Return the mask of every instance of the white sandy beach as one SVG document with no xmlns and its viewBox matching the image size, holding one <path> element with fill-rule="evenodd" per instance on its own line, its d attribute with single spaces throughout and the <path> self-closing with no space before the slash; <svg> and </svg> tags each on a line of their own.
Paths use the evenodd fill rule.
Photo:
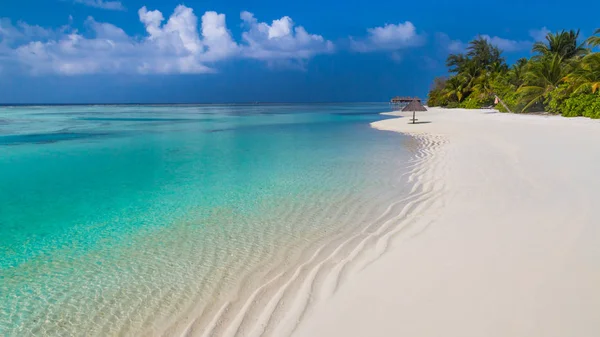
<svg viewBox="0 0 600 337">
<path fill-rule="evenodd" d="M 393 119 L 372 123 L 378 129 L 414 134 L 426 144 L 437 145 L 426 151 L 427 157 L 416 163 L 415 177 L 428 197 L 414 213 L 413 219 L 396 235 L 383 256 L 348 278 L 332 297 L 316 304 L 301 322 L 294 335 L 299 337 L 336 336 L 436 336 L 485 337 L 499 336 L 600 336 L 600 138 L 600 122 L 587 119 L 504 114 L 481 110 L 453 110 L 432 109 L 417 116 L 423 124 L 409 125 L 408 118 Z"/>
</svg>

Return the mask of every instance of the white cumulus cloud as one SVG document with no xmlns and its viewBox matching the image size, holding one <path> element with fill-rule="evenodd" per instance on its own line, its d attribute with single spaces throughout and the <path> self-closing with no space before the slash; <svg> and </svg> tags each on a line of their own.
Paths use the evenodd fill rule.
<svg viewBox="0 0 600 337">
<path fill-rule="evenodd" d="M 487 40 L 491 44 L 503 50 L 503 51 L 510 52 L 521 51 L 530 49 L 533 43 L 530 41 L 505 39 L 497 36 L 481 35 L 481 37 Z"/>
<path fill-rule="evenodd" d="M 16 52 L 21 63 L 34 74 L 55 73 L 70 75 L 102 73 L 201 73 L 210 72 L 214 70 L 205 64 L 227 57 L 236 52 L 237 47 L 226 28 L 224 15 L 213 12 L 206 12 L 202 18 L 202 31 L 198 33 L 198 20 L 192 9 L 182 5 L 177 7 L 165 24 L 161 11 L 149 11 L 144 7 L 138 11 L 139 19 L 144 25 L 148 34 L 143 38 L 130 37 L 123 29 L 111 24 L 98 22 L 90 17 L 86 20 L 86 25 L 93 33 L 91 37 L 84 36 L 75 31 L 64 35 L 57 39 L 44 42 L 34 41 L 18 47 Z"/>
<path fill-rule="evenodd" d="M 37 25 L 30 25 L 24 22 L 20 21 L 13 25 L 10 19 L 6 18 L 0 18 L 0 43 L 11 44 L 27 41 L 34 39 L 46 39 L 55 37 L 65 29 L 60 27 L 58 30 L 46 29 Z"/>
<path fill-rule="evenodd" d="M 334 44 L 324 38 L 320 35 L 310 34 L 301 26 L 297 26 L 290 17 L 286 16 L 273 21 L 270 25 L 264 22 L 259 22 L 251 12 L 242 12 L 240 16 L 243 22 L 243 26 L 247 30 L 242 33 L 242 40 L 241 51 L 244 57 L 263 60 L 287 59 L 304 60 L 308 59 L 318 54 L 326 53 L 330 53 L 334 51 Z"/>
<path fill-rule="evenodd" d="M 452 40 L 447 34 L 443 33 L 436 33 L 435 38 L 438 45 L 445 51 L 449 53 L 461 53 L 465 51 L 468 45 L 459 40 Z"/>
<path fill-rule="evenodd" d="M 241 17 L 244 29 L 241 41 L 236 43 L 227 27 L 225 15 L 208 10 L 199 19 L 191 8 L 181 5 L 176 7 L 173 13 L 167 18 L 159 11 L 142 7 L 138 12 L 138 17 L 145 30 L 144 36 L 132 36 L 113 24 L 98 21 L 88 16 L 82 33 L 67 26 L 57 30 L 47 30 L 41 27 L 20 23 L 13 25 L 6 19 L 0 19 L 0 58 L 3 65 L 22 68 L 32 74 L 52 74 L 73 75 L 107 73 L 174 74 L 189 74 L 215 72 L 215 63 L 232 58 L 247 58 L 267 61 L 270 65 L 274 62 L 301 64 L 316 54 L 333 52 L 333 43 L 318 35 L 308 33 L 303 27 L 296 25 L 290 17 L 285 16 L 269 24 L 256 20 L 250 12 L 242 12 Z"/>
<path fill-rule="evenodd" d="M 493 45 L 505 52 L 520 52 L 529 50 L 535 41 L 529 40 L 516 40 L 504 38 L 497 36 L 492 36 L 485 34 L 484 34 L 473 37 L 472 39 L 483 38 Z M 446 33 L 436 33 L 436 39 L 437 43 L 445 53 L 464 53 L 468 47 L 468 43 L 460 40 L 452 40 Z M 530 36 L 537 40 L 537 39 L 542 33 L 545 37 L 544 27 L 541 31 L 533 30 L 530 31 Z"/>
<path fill-rule="evenodd" d="M 529 34 L 536 42 L 541 41 L 545 41 L 546 37 L 551 31 L 546 27 L 542 27 L 541 29 L 533 29 L 529 31 Z"/>
<path fill-rule="evenodd" d="M 397 24 L 387 24 L 383 26 L 367 29 L 368 34 L 366 38 L 358 39 L 351 38 L 351 47 L 354 51 L 361 52 L 388 51 L 395 51 L 411 47 L 421 46 L 425 41 L 425 37 L 417 33 L 416 27 L 409 21 Z"/>
<path fill-rule="evenodd" d="M 91 7 L 103 9 L 110 10 L 124 11 L 126 9 L 120 1 L 115 1 L 93 0 L 74 0 L 75 3 L 77 3 L 85 5 Z"/>
</svg>

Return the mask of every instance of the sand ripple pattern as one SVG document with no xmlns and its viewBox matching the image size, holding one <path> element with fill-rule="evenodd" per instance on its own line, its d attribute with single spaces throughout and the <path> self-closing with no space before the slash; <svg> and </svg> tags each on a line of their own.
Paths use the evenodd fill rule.
<svg viewBox="0 0 600 337">
<path fill-rule="evenodd" d="M 219 307 L 207 312 L 201 312 L 186 324 L 180 323 L 165 331 L 164 335 L 212 337 L 217 336 L 231 337 L 238 336 L 258 337 L 277 336 L 288 336 L 293 333 L 302 319 L 316 302 L 328 298 L 353 274 L 365 268 L 384 254 L 393 242 L 400 242 L 420 234 L 428 225 L 417 227 L 416 220 L 426 215 L 428 209 L 443 207 L 440 196 L 445 192 L 444 175 L 446 169 L 443 158 L 446 154 L 444 147 L 446 141 L 442 136 L 412 135 L 411 148 L 414 156 L 409 163 L 410 171 L 396 178 L 395 182 L 388 182 L 393 189 L 395 184 L 408 182 L 411 187 L 408 195 L 395 195 L 396 199 L 378 216 L 368 212 L 364 213 L 347 210 L 345 217 L 339 217 L 339 221 L 346 221 L 349 226 L 355 223 L 351 230 L 332 236 L 316 245 L 308 245 L 300 254 L 299 263 L 293 267 L 283 261 L 269 272 L 255 278 L 261 280 L 247 283 L 251 285 L 262 284 L 256 288 L 249 286 L 240 288 L 236 296 Z"/>
<path fill-rule="evenodd" d="M 416 135 L 397 147 L 408 146 L 414 154 L 407 166 L 404 158 L 396 159 L 393 152 L 376 153 L 366 162 L 361 158 L 325 164 L 327 169 L 310 171 L 299 182 L 289 182 L 295 189 L 276 198 L 257 197 L 253 204 L 232 208 L 216 208 L 209 215 L 192 212 L 175 224 L 141 233 L 131 233 L 131 246 L 95 252 L 100 256 L 113 255 L 118 262 L 110 265 L 96 265 L 76 256 L 49 264 L 43 261 L 33 261 L 10 280 L 0 285 L 1 293 L 12 293 L 5 312 L 0 312 L 0 335 L 11 336 L 289 336 L 316 302 L 331 296 L 347 278 L 384 254 L 392 242 L 415 235 L 425 229 L 414 226 L 415 221 L 433 207 L 440 207 L 439 194 L 444 193 L 443 174 L 444 138 Z M 51 275 L 59 280 L 60 287 L 49 287 L 47 282 L 29 283 L 28 270 Z M 308 183 L 324 182 L 316 189 Z M 27 302 L 20 301 L 23 297 L 34 298 Z"/>
</svg>

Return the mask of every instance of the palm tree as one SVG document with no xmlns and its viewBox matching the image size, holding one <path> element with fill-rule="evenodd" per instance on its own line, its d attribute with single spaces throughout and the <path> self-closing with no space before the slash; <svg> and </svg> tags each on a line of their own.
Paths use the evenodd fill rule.
<svg viewBox="0 0 600 337">
<path fill-rule="evenodd" d="M 475 81 L 473 88 L 474 94 L 477 93 L 478 97 L 481 101 L 491 100 L 495 95 L 494 84 L 498 77 L 503 75 L 502 73 L 496 72 L 483 72 Z"/>
<path fill-rule="evenodd" d="M 584 57 L 576 68 L 569 74 L 565 77 L 565 81 L 571 84 L 574 92 L 583 92 L 589 90 L 593 93 L 600 92 L 600 53 L 593 53 Z"/>
<path fill-rule="evenodd" d="M 465 97 L 466 89 L 464 85 L 463 79 L 459 78 L 458 75 L 450 78 L 446 81 L 446 85 L 444 90 L 448 99 L 452 100 L 456 99 L 456 101 L 460 103 L 463 99 Z"/>
<path fill-rule="evenodd" d="M 531 59 L 522 58 L 509 68 L 506 63 L 499 48 L 491 44 L 488 38 L 480 36 L 470 42 L 465 54 L 453 54 L 448 57 L 446 64 L 453 74 L 444 85 L 437 85 L 429 91 L 432 101 L 444 104 L 452 103 L 453 107 L 458 102 L 461 106 L 472 107 L 484 105 L 496 95 L 503 98 L 511 106 L 523 111 L 527 111 L 538 105 L 548 111 L 566 113 L 564 110 L 568 108 L 567 100 L 575 94 L 600 94 L 600 33 L 600 28 L 595 30 L 594 35 L 581 44 L 578 40 L 580 36 L 580 30 L 564 30 L 547 34 L 544 42 L 536 42 L 532 49 L 534 55 Z M 600 96 L 586 96 L 585 99 L 594 100 Z"/>
<path fill-rule="evenodd" d="M 588 38 L 586 42 L 589 45 L 592 47 L 600 47 L 600 28 L 599 28 L 595 30 L 594 35 L 599 35 L 597 36 L 593 36 Z"/>
<path fill-rule="evenodd" d="M 528 62 L 527 58 L 520 58 L 511 68 L 508 73 L 509 82 L 516 87 L 520 87 L 523 83 L 527 68 Z"/>
<path fill-rule="evenodd" d="M 538 57 L 544 57 L 549 55 L 556 54 L 565 60 L 584 55 L 589 51 L 584 46 L 584 44 L 578 44 L 577 40 L 578 40 L 580 32 L 579 30 L 575 31 L 573 30 L 567 31 L 563 30 L 555 34 L 551 33 L 547 34 L 546 38 L 546 42 L 537 42 L 533 45 L 532 52 L 538 53 Z"/>
<path fill-rule="evenodd" d="M 465 55 L 461 54 L 450 54 L 447 59 L 446 64 L 446 65 L 451 73 L 460 73 L 464 68 L 466 64 L 469 60 Z"/>
<path fill-rule="evenodd" d="M 435 106 L 442 105 L 446 103 L 445 94 L 446 83 L 448 79 L 442 76 L 443 77 L 436 77 L 433 82 L 429 90 L 427 104 L 431 106 Z"/>
<path fill-rule="evenodd" d="M 520 94 L 522 103 L 524 103 L 523 112 L 537 103 L 543 103 L 549 93 L 553 90 L 563 81 L 565 73 L 565 66 L 564 57 L 558 53 L 554 53 L 538 60 L 530 62 L 525 78 L 525 84 L 520 87 L 517 92 Z"/>
<path fill-rule="evenodd" d="M 464 85 L 465 91 L 471 91 L 475 81 L 481 74 L 481 70 L 478 65 L 478 64 L 471 60 L 465 64 L 462 71 L 456 76 L 461 79 Z"/>
<path fill-rule="evenodd" d="M 479 37 L 469 42 L 467 56 L 475 62 L 482 71 L 499 71 L 506 70 L 505 60 L 501 56 L 501 50 L 495 46 L 494 46 L 486 39 L 480 36 Z"/>
<path fill-rule="evenodd" d="M 449 80 L 447 78 L 443 76 L 438 76 L 440 77 L 435 77 L 431 86 L 430 91 L 441 91 L 445 88 L 447 80 Z"/>
</svg>

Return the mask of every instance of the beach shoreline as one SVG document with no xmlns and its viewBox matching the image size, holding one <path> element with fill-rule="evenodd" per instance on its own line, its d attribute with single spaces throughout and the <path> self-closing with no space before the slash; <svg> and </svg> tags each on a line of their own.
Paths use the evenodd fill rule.
<svg viewBox="0 0 600 337">
<path fill-rule="evenodd" d="M 183 336 L 291 336 L 315 307 L 329 299 L 354 275 L 379 259 L 388 250 L 390 241 L 400 235 L 413 234 L 425 229 L 413 225 L 413 218 L 426 210 L 432 203 L 431 195 L 439 192 L 436 187 L 423 184 L 421 176 L 434 151 L 443 145 L 444 140 L 440 137 L 423 137 L 415 136 L 409 138 L 410 144 L 406 144 L 414 154 L 408 163 L 403 162 L 402 166 L 407 166 L 408 170 L 397 177 L 397 188 L 402 185 L 407 191 L 398 190 L 398 197 L 390 203 L 382 214 L 363 214 L 363 220 L 354 219 L 345 225 L 354 227 L 346 233 L 333 236 L 326 241 L 310 243 L 310 247 L 297 253 L 302 257 L 290 259 L 297 262 L 278 261 L 279 267 L 270 267 L 265 274 L 257 273 L 248 278 L 250 284 L 239 289 L 226 300 L 221 307 L 214 308 L 208 313 L 192 309 L 180 320 L 171 323 L 161 334 Z M 394 165 L 389 160 L 387 165 Z"/>
<path fill-rule="evenodd" d="M 431 158 L 415 177 L 428 189 L 438 193 L 428 201 L 431 206 L 416 214 L 410 226 L 421 230 L 395 237 L 386 253 L 353 276 L 329 299 L 317 304 L 293 335 L 298 336 L 558 336 L 592 336 L 600 334 L 597 314 L 600 310 L 600 238 L 599 211 L 594 205 L 600 186 L 596 168 L 600 163 L 600 151 L 596 146 L 600 140 L 600 123 L 594 120 L 579 118 L 569 119 L 558 116 L 534 116 L 496 113 L 492 110 L 433 109 L 416 115 L 422 124 L 409 125 L 406 113 L 392 113 L 401 117 L 371 123 L 375 129 L 404 133 L 421 140 L 438 139 L 440 146 L 434 150 L 423 147 Z"/>
<path fill-rule="evenodd" d="M 13 109 L 3 108 L 0 117 L 7 120 L 0 164 L 4 168 L 0 183 L 2 206 L 0 245 L 7 251 L 0 260 L 1 283 L 0 292 L 7 299 L 0 304 L 0 336 L 102 335 L 187 336 L 288 336 L 321 293 L 337 288 L 351 267 L 363 250 L 369 251 L 388 223 L 407 202 L 406 165 L 413 152 L 404 146 L 411 138 L 370 129 L 368 122 L 383 119 L 377 114 L 389 105 L 385 103 L 376 105 L 310 106 L 267 106 L 253 112 L 241 107 L 96 107 Z"/>
<path fill-rule="evenodd" d="M 424 162 L 430 157 L 418 139 L 372 129 L 368 123 L 386 118 L 378 114 L 389 106 L 385 103 L 377 105 L 354 105 L 322 108 L 298 106 L 298 110 L 274 106 L 255 114 L 239 107 L 194 108 L 98 107 L 20 109 L 18 113 L 4 107 L 0 114 L 9 121 L 4 128 L 10 133 L 0 150 L 3 173 L 0 186 L 3 191 L 2 233 L 0 240 L 8 249 L 0 264 L 4 280 L 0 292 L 7 295 L 0 309 L 0 334 L 8 336 L 101 335 L 187 336 L 290 336 L 315 305 L 329 299 L 353 274 L 385 253 L 390 238 L 428 200 L 416 178 Z M 74 128 L 65 136 L 59 132 L 66 124 Z M 67 138 L 75 131 L 82 139 Z M 102 130 L 102 137 L 86 130 Z M 225 121 L 233 128 L 223 130 Z M 136 130 L 125 137 L 124 130 Z"/>
<path fill-rule="evenodd" d="M 600 284 L 598 273 L 600 231 L 592 225 L 599 215 L 592 205 L 600 185 L 594 178 L 600 155 L 594 148 L 600 124 L 594 120 L 503 114 L 490 110 L 433 109 L 417 114 L 420 124 L 407 124 L 413 113 L 388 112 L 371 124 L 357 123 L 363 133 L 338 143 L 344 146 L 333 153 L 328 146 L 319 160 L 329 168 L 322 177 L 307 169 L 289 176 L 312 174 L 320 182 L 312 192 L 303 187 L 279 197 L 276 202 L 262 203 L 254 213 L 231 213 L 251 224 L 267 221 L 265 225 L 239 232 L 227 232 L 215 226 L 198 227 L 199 221 L 193 216 L 135 239 L 146 246 L 131 245 L 131 250 L 144 252 L 162 268 L 146 268 L 154 274 L 172 277 L 167 286 L 138 281 L 127 283 L 147 296 L 138 303 L 139 318 L 126 323 L 127 314 L 104 316 L 108 303 L 90 320 L 85 315 L 75 316 L 96 324 L 104 334 L 141 334 L 151 336 L 376 336 L 404 335 L 417 336 L 505 336 L 519 335 L 536 336 L 597 335 L 594 313 L 598 311 L 600 300 L 595 284 Z M 80 329 L 79 325 L 55 325 L 70 313 L 57 312 L 42 325 L 22 324 L 20 335 L 56 335 L 59 328 Z M 182 279 L 175 282 L 168 268 L 177 267 L 183 261 L 182 277 L 195 270 L 200 277 Z M 205 221 L 226 224 L 232 209 Z M 221 263 L 205 258 L 212 248 L 225 247 L 211 256 L 228 258 Z M 193 239 L 199 233 L 210 242 L 223 242 L 214 247 Z M 156 257 L 170 257 L 171 264 L 160 263 Z M 163 291 L 144 292 L 150 285 Z M 67 298 L 85 301 L 85 294 Z M 164 238 L 173 238 L 177 244 L 164 243 Z M 328 127 L 322 136 L 328 136 L 335 131 Z M 308 146 L 306 152 L 315 154 L 315 146 Z M 284 244 L 273 238 L 292 238 Z M 333 185 L 333 175 L 344 179 Z M 356 146 L 367 146 L 363 152 L 356 152 Z M 130 290 L 118 287 L 122 295 Z M 39 308 L 52 313 L 49 306 Z M 341 151 L 351 145 L 353 151 Z"/>
</svg>

